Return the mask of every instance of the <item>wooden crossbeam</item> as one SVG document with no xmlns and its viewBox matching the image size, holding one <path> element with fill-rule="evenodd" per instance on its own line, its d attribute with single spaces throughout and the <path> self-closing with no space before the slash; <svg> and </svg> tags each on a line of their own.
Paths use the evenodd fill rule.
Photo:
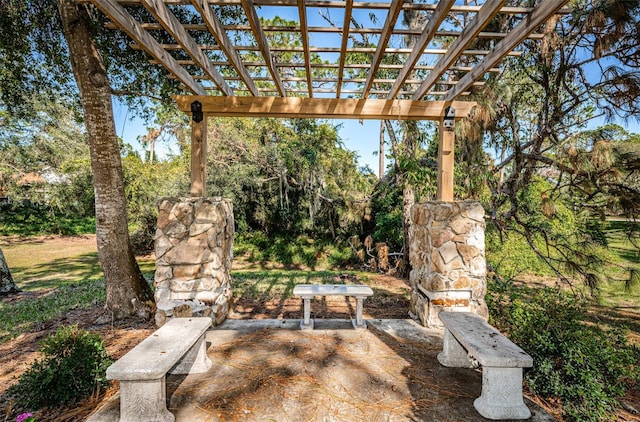
<svg viewBox="0 0 640 422">
<path fill-rule="evenodd" d="M 262 28 L 266 33 L 271 32 L 276 32 L 295 33 L 302 32 L 302 28 L 298 26 L 268 26 L 264 25 Z M 331 26 L 327 27 L 317 27 L 307 26 L 307 33 L 341 33 L 342 29 Z M 350 28 L 350 34 L 382 34 L 382 28 Z M 394 28 L 392 35 L 411 35 L 420 36 L 424 30 L 418 29 L 402 29 Z M 483 38 L 496 39 L 506 37 L 509 33 L 481 31 L 476 38 Z M 225 31 L 251 31 L 250 26 L 237 24 L 222 25 Z M 460 36 L 460 31 L 440 30 L 435 33 L 435 37 L 456 37 Z M 185 29 L 192 31 L 204 31 L 208 29 L 206 25 L 202 24 L 184 24 Z M 162 30 L 163 28 L 158 23 L 141 23 L 142 27 L 147 30 Z M 542 39 L 545 34 L 537 33 L 532 33 L 526 38 L 533 39 Z M 119 28 L 113 23 L 106 23 L 104 28 L 111 29 Z"/>
<path fill-rule="evenodd" d="M 467 89 L 492 67 L 505 57 L 505 55 L 509 52 L 525 39 L 531 32 L 536 30 L 547 20 L 554 14 L 563 7 L 568 0 L 546 0 L 524 20 L 519 23 L 508 35 L 496 45 L 493 51 L 489 54 L 469 72 L 462 77 L 457 85 L 446 95 L 445 100 L 451 101 Z"/>
<path fill-rule="evenodd" d="M 272 76 L 279 93 L 281 96 L 286 97 L 286 92 L 275 64 L 275 60 L 271 52 L 264 32 L 261 27 L 261 25 L 253 0 L 242 0 L 242 6 L 249 21 L 250 26 L 253 28 L 253 33 L 264 58 L 268 69 Z"/>
<path fill-rule="evenodd" d="M 179 96 L 174 96 L 180 110 L 186 113 L 191 113 L 191 102 L 196 101 L 202 102 L 202 109 L 205 114 L 226 117 L 242 117 L 309 118 L 372 119 L 423 120 L 440 120 L 444 114 L 444 108 L 449 105 L 453 106 L 456 111 L 456 118 L 465 118 L 476 103 L 472 102 L 458 101 L 448 104 L 441 101 L 422 101 L 400 100 L 366 99 L 279 97 L 246 97 L 240 96 L 232 97 L 210 96 Z"/>
<path fill-rule="evenodd" d="M 346 0 L 346 6 L 344 12 L 344 20 L 342 34 L 341 46 L 341 50 L 342 54 L 340 54 L 339 63 L 338 78 L 336 90 L 336 98 L 340 98 L 342 88 L 344 67 L 346 58 L 346 54 L 348 42 L 350 26 L 351 22 L 353 0 Z"/>
<path fill-rule="evenodd" d="M 345 1 L 318 0 L 307 0 L 307 7 L 316 8 L 345 8 Z M 388 2 L 360 1 L 353 3 L 353 9 L 359 9 L 386 10 L 390 8 Z M 298 0 L 255 0 L 254 4 L 258 6 L 288 6 L 295 7 Z M 532 12 L 536 8 L 532 7 L 512 6 L 504 6 L 499 11 L 500 14 L 527 14 Z M 403 6 L 403 10 L 435 10 L 438 3 L 422 3 L 406 2 Z M 454 12 L 478 12 L 482 6 L 466 5 L 457 5 L 450 9 Z M 240 5 L 242 0 L 208 0 L 211 5 L 229 6 Z M 191 0 L 164 0 L 167 5 L 182 5 L 189 4 Z M 117 2 L 123 5 L 133 5 L 140 4 L 142 0 L 117 0 Z M 569 7 L 564 7 L 557 12 L 560 14 L 568 14 L 572 12 L 573 8 Z M 95 0 L 76 0 L 77 3 L 91 3 Z"/>
<path fill-rule="evenodd" d="M 414 70 L 414 66 L 418 61 L 423 52 L 436 33 L 442 22 L 446 17 L 449 11 L 454 4 L 456 0 L 441 0 L 436 9 L 432 14 L 419 39 L 416 43 L 413 50 L 405 62 L 405 66 L 401 71 L 389 92 L 387 99 L 393 99 L 400 90 L 404 82 Z"/>
<path fill-rule="evenodd" d="M 304 53 L 307 88 L 309 98 L 313 97 L 312 75 L 311 70 L 311 58 L 309 48 L 309 36 L 307 28 L 308 27 L 307 20 L 305 0 L 298 0 L 298 9 L 299 13 L 300 29 Z"/>
<path fill-rule="evenodd" d="M 216 40 L 242 80 L 252 94 L 256 96 L 260 95 L 250 74 L 242 62 L 242 60 L 227 34 L 222 24 L 217 16 L 213 11 L 207 0 L 192 0 L 192 3 L 201 15 L 209 32 L 213 35 Z"/>
<path fill-rule="evenodd" d="M 193 38 L 187 32 L 179 21 L 162 0 L 142 0 L 143 5 L 147 8 L 156 19 L 171 35 L 183 48 L 186 53 L 191 57 L 214 82 L 225 95 L 234 95 L 233 91 L 224 80 L 222 76 L 218 71 L 211 63 L 209 59 L 203 52 Z"/>
<path fill-rule="evenodd" d="M 427 77 L 421 86 L 415 92 L 412 99 L 417 100 L 421 99 L 425 94 L 436 82 L 449 67 L 452 66 L 463 53 L 466 47 L 474 40 L 476 36 L 493 18 L 499 11 L 506 0 L 487 0 L 475 17 L 464 29 L 461 35 L 449 48 L 447 53 L 440 59 L 435 68 Z"/>
<path fill-rule="evenodd" d="M 310 53 L 342 53 L 340 47 L 309 47 Z M 371 47 L 352 47 L 346 49 L 345 53 L 373 53 L 378 49 Z M 289 52 L 293 53 L 297 52 L 304 53 L 303 47 L 272 47 L 270 50 L 274 52 Z M 410 54 L 414 49 L 406 48 L 388 48 L 384 50 L 384 54 Z M 449 51 L 446 49 L 432 49 L 424 49 L 423 54 L 428 55 L 445 55 Z M 488 55 L 492 50 L 464 50 L 462 54 L 471 56 L 476 55 Z M 237 51 L 261 51 L 259 46 L 236 46 Z M 175 44 L 162 44 L 162 47 L 167 50 L 182 50 L 182 46 Z M 200 49 L 205 50 L 220 51 L 221 47 L 217 45 L 202 45 Z M 523 53 L 516 51 L 510 51 L 507 56 L 518 57 Z M 135 43 L 130 46 L 135 49 L 139 49 Z M 275 66 L 280 66 L 280 63 L 276 63 Z M 382 68 L 382 63 L 379 68 Z M 367 67 L 371 66 L 369 63 Z"/>
<path fill-rule="evenodd" d="M 376 74 L 379 68 L 394 27 L 397 20 L 402 9 L 403 0 L 392 0 L 382 31 L 378 44 L 378 45 L 371 63 L 371 69 L 369 73 L 362 92 L 362 98 L 367 98 Z"/>
<path fill-rule="evenodd" d="M 139 46 L 145 50 L 150 55 L 163 64 L 165 68 L 183 83 L 194 93 L 203 96 L 206 92 L 202 86 L 181 66 L 175 60 L 148 32 L 141 27 L 131 15 L 114 0 L 91 0 L 93 4 L 121 28 L 126 32 L 128 36 L 137 42 Z"/>
</svg>

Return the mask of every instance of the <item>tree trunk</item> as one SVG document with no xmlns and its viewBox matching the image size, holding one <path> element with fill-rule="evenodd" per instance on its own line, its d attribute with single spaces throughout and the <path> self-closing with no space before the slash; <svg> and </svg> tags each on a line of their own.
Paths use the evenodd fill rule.
<svg viewBox="0 0 640 422">
<path fill-rule="evenodd" d="M 106 70 L 100 54 L 93 42 L 90 19 L 86 5 L 76 4 L 74 0 L 57 0 L 75 78 L 79 89 L 89 141 L 95 193 L 96 231 L 98 253 L 105 277 L 107 298 L 106 307 L 116 319 L 134 315 L 150 318 L 155 306 L 152 290 L 142 275 L 133 253 L 128 232 L 126 202 L 124 191 L 124 184 L 118 139 L 116 135 L 110 86 Z"/>
<path fill-rule="evenodd" d="M 20 290 L 16 285 L 12 277 L 5 258 L 1 249 L 0 250 L 0 296 L 6 295 L 14 293 L 20 292 Z"/>
</svg>

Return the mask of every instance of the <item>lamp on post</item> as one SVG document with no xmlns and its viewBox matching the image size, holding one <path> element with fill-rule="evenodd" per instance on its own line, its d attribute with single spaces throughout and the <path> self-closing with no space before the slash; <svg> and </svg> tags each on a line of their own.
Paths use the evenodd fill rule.
<svg viewBox="0 0 640 422">
<path fill-rule="evenodd" d="M 202 104 L 198 101 L 193 101 L 191 104 L 191 108 L 192 118 L 194 122 L 198 123 L 202 121 L 203 119 Z"/>
<path fill-rule="evenodd" d="M 455 110 L 453 107 L 449 106 L 447 107 L 446 107 L 444 111 L 443 126 L 445 129 L 449 130 L 453 129 L 455 120 Z"/>
</svg>

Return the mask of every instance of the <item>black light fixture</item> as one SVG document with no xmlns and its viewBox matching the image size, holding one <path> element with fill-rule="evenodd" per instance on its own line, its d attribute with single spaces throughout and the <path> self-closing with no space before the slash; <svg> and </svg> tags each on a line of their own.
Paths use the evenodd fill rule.
<svg viewBox="0 0 640 422">
<path fill-rule="evenodd" d="M 451 129 L 454 127 L 455 115 L 455 110 L 453 107 L 449 106 L 445 108 L 444 113 L 443 125 L 445 129 Z"/>
<path fill-rule="evenodd" d="M 199 101 L 195 101 L 191 103 L 191 108 L 192 118 L 194 122 L 198 123 L 202 121 L 203 119 L 202 105 Z"/>
</svg>

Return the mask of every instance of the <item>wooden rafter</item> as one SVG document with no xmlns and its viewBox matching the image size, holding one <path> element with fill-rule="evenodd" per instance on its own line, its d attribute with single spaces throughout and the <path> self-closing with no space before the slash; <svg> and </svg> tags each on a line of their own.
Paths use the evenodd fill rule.
<svg viewBox="0 0 640 422">
<path fill-rule="evenodd" d="M 394 98 L 400 90 L 404 82 L 414 70 L 414 67 L 427 46 L 432 39 L 451 8 L 454 4 L 456 0 L 442 0 L 438 3 L 438 7 L 433 12 L 420 37 L 406 61 L 404 67 L 401 71 L 389 92 L 387 98 L 390 99 Z"/>
<path fill-rule="evenodd" d="M 401 11 L 404 0 L 392 0 L 381 34 L 378 45 L 371 63 L 371 69 L 369 73 L 362 92 L 362 98 L 367 98 L 372 85 L 372 82 L 380 66 L 387 46 L 390 38 L 393 32 L 393 29 Z"/>
<path fill-rule="evenodd" d="M 504 7 L 505 0 L 479 0 L 473 4 L 454 4 L 456 0 L 437 0 L 429 3 L 394 0 L 363 1 L 359 0 L 74 0 L 79 3 L 91 2 L 101 8 L 113 21 L 108 26 L 126 31 L 134 40 L 133 48 L 144 49 L 152 55 L 150 62 L 160 64 L 195 93 L 210 95 L 237 95 L 324 98 L 328 94 L 338 99 L 347 97 L 421 100 L 427 93 L 433 98 L 450 100 L 462 95 L 468 95 L 471 87 L 481 85 L 478 81 L 485 72 L 498 72 L 498 62 L 505 57 L 522 55 L 515 48 L 524 38 L 537 39 L 541 38 L 540 23 L 554 13 L 565 13 L 570 9 L 562 7 L 563 0 L 544 0 L 540 7 Z M 300 23 L 263 25 L 258 6 L 270 6 L 265 16 L 278 12 L 277 8 L 296 7 Z M 312 8 L 342 8 L 342 25 L 322 25 L 320 20 L 308 15 Z M 400 13 L 408 10 L 425 12 L 429 20 L 420 28 L 396 28 Z M 352 26 L 351 20 L 355 13 L 366 9 L 384 17 L 383 25 Z M 513 16 L 509 26 L 516 30 L 493 32 L 484 29 L 497 13 Z M 377 44 L 369 46 L 352 45 L 349 39 L 355 35 L 375 34 Z M 291 34 L 299 41 L 292 45 L 271 45 L 269 39 L 279 33 Z M 392 37 L 413 36 L 418 40 L 411 48 L 391 46 Z M 146 7 L 156 19 L 151 22 L 135 21 L 133 17 L 145 16 L 133 12 L 138 7 Z M 496 48 L 472 49 L 473 41 L 478 38 L 495 40 Z M 239 5 L 243 7 L 223 21 L 217 11 Z M 453 14 L 464 15 L 459 27 L 445 24 L 446 17 Z M 183 25 L 177 20 L 179 8 L 195 17 Z M 451 44 L 442 48 L 432 48 L 438 37 L 451 37 Z M 459 65 L 457 61 L 463 56 L 483 56 L 470 65 Z M 157 43 L 154 31 L 176 40 L 165 44 Z M 305 75 L 284 74 L 282 69 L 304 69 Z M 378 77 L 381 69 L 392 70 L 398 77 Z M 196 43 L 206 31 L 210 43 Z M 363 72 L 362 77 L 349 77 L 350 71 Z M 340 34 L 341 42 L 336 37 L 323 34 Z M 459 77 L 451 78 L 453 71 L 460 73 Z M 359 58 L 350 63 L 350 55 Z M 275 57 L 294 57 L 280 60 Z M 193 75 L 188 71 L 197 68 Z"/>
<path fill-rule="evenodd" d="M 487 0 L 470 24 L 465 27 L 461 34 L 448 49 L 448 51 L 440 60 L 433 71 L 429 74 L 423 83 L 416 91 L 412 97 L 415 100 L 421 99 L 425 94 L 447 70 L 450 66 L 454 65 L 458 58 L 464 53 L 464 49 L 474 40 L 476 36 L 496 15 L 506 0 Z"/>
<path fill-rule="evenodd" d="M 93 4 L 97 7 L 114 22 L 134 40 L 150 55 L 160 62 L 164 64 L 166 69 L 182 82 L 194 93 L 198 95 L 204 95 L 206 90 L 181 66 L 176 61 L 149 33 L 140 26 L 131 15 L 114 0 L 94 0 Z"/>
<path fill-rule="evenodd" d="M 450 90 L 445 97 L 445 101 L 452 101 L 459 95 L 487 72 L 487 70 L 497 64 L 509 52 L 527 37 L 529 33 L 536 30 L 565 4 L 566 0 L 546 0 L 535 10 L 531 13 L 527 19 L 522 21 L 511 31 L 509 35 L 502 40 L 495 46 L 494 50 L 490 53 L 470 71 L 461 78 L 457 86 Z"/>
<path fill-rule="evenodd" d="M 349 35 L 352 13 L 352 8 L 353 0 L 347 0 L 344 12 L 344 21 L 342 30 L 341 51 L 346 52 L 348 43 Z M 346 58 L 346 54 L 341 54 L 339 60 L 339 64 L 338 77 L 336 91 L 336 98 L 340 98 L 341 94 L 344 74 L 344 67 Z"/>
<path fill-rule="evenodd" d="M 304 52 L 305 62 L 306 79 L 308 91 L 309 98 L 313 97 L 312 75 L 311 70 L 311 58 L 309 50 L 309 36 L 307 28 L 307 20 L 305 0 L 298 0 L 298 6 L 300 26 L 300 30 Z"/>
<path fill-rule="evenodd" d="M 238 96 L 232 97 L 210 96 L 175 96 L 174 98 L 181 110 L 187 113 L 191 112 L 191 103 L 196 100 L 202 103 L 202 111 L 207 114 L 225 117 L 256 115 L 263 117 L 292 118 L 330 118 L 353 119 L 371 119 L 440 120 L 447 103 L 440 101 L 419 101 L 401 100 L 325 98 L 277 97 L 246 97 Z M 456 110 L 456 118 L 465 118 L 476 103 L 464 101 L 451 103 Z"/>
<path fill-rule="evenodd" d="M 213 11 L 207 0 L 192 0 L 193 4 L 202 16 L 206 26 L 209 31 L 213 35 L 227 57 L 244 83 L 252 94 L 256 96 L 260 95 L 250 74 L 242 62 L 241 58 L 233 45 L 216 14 Z"/>
<path fill-rule="evenodd" d="M 209 59 L 200 48 L 193 38 L 187 32 L 179 21 L 162 0 L 142 0 L 143 5 L 149 10 L 156 19 L 172 36 L 183 48 L 186 53 L 191 57 L 214 82 L 225 95 L 234 95 L 233 91 L 224 80 L 222 76 L 218 71 L 211 63 Z"/>
<path fill-rule="evenodd" d="M 284 87 L 279 74 L 275 65 L 275 60 L 270 49 L 264 32 L 261 27 L 261 24 L 254 5 L 253 0 L 242 0 L 242 5 L 253 31 L 254 36 L 259 46 L 267 66 L 280 95 L 284 97 L 286 96 L 285 88 Z"/>
</svg>

